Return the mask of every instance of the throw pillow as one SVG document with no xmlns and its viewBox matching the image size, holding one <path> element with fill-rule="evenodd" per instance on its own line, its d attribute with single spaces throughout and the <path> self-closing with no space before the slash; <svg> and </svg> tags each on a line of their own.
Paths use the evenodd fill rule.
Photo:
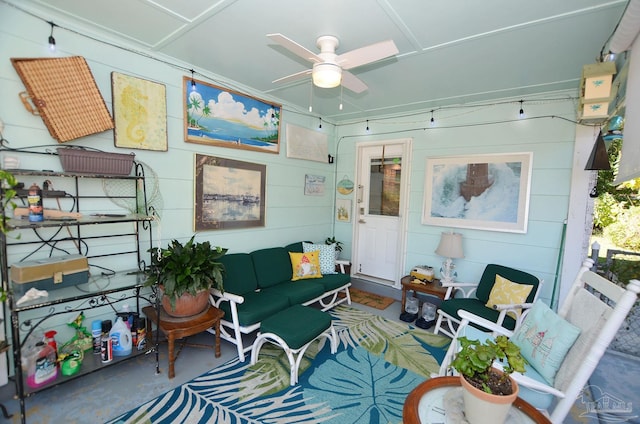
<svg viewBox="0 0 640 424">
<path fill-rule="evenodd" d="M 335 267 L 335 244 L 316 244 L 303 242 L 303 252 L 319 251 L 319 256 L 320 270 L 322 274 L 336 274 Z"/>
<path fill-rule="evenodd" d="M 295 281 L 303 279 L 320 278 L 322 277 L 320 270 L 318 251 L 312 251 L 314 252 L 300 253 L 289 252 L 291 260 L 293 274 L 292 281 Z"/>
<path fill-rule="evenodd" d="M 515 283 L 497 274 L 495 278 L 495 283 L 490 293 L 489 298 L 486 304 L 487 308 L 493 308 L 494 305 L 501 304 L 524 304 L 533 287 L 532 285 L 522 284 Z M 516 319 L 518 318 L 514 312 L 507 312 L 506 314 Z M 521 308 L 517 308 L 519 315 L 521 312 Z"/>
<path fill-rule="evenodd" d="M 521 354 L 529 363 L 550 385 L 554 384 L 555 377 L 565 357 L 580 334 L 580 329 L 559 316 L 540 300 L 534 303 L 523 323 L 513 334 L 510 340 L 521 349 Z"/>
</svg>

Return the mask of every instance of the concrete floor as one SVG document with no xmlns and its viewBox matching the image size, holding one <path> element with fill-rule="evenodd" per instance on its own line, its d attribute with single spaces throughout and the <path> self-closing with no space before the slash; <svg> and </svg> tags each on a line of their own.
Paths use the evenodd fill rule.
<svg viewBox="0 0 640 424">
<path fill-rule="evenodd" d="M 221 345 L 221 358 L 215 358 L 213 350 L 213 336 L 207 333 L 202 333 L 188 339 L 191 342 L 208 345 L 208 348 L 186 346 L 180 353 L 175 365 L 176 376 L 172 379 L 167 379 L 167 343 L 161 343 L 159 347 L 159 358 L 160 374 L 156 374 L 155 354 L 138 357 L 85 376 L 61 385 L 40 392 L 26 399 L 27 423 L 103 423 L 198 376 L 235 357 L 236 353 L 235 347 L 224 340 Z M 353 279 L 354 287 L 395 298 L 397 301 L 382 311 L 353 303 L 353 306 L 397 321 L 402 307 L 399 301 L 401 294 L 399 290 Z M 15 397 L 15 388 L 12 380 L 9 384 L 0 388 L 0 400 L 14 416 L 9 422 L 19 423 L 19 404 Z M 617 393 L 617 397 L 628 402 L 633 402 L 637 411 L 640 406 L 640 379 L 634 378 L 630 386 L 624 388 L 624 393 Z M 599 376 L 608 375 L 612 383 L 616 381 L 615 373 L 625 374 L 625 370 L 636 370 L 638 366 L 627 368 L 617 356 L 614 362 L 619 365 L 613 371 L 608 364 L 606 369 L 599 369 Z M 599 420 L 586 420 L 579 418 L 568 422 L 583 423 L 597 423 Z M 601 377 L 598 383 L 604 392 L 611 393 Z M 639 422 L 631 418 L 626 422 Z"/>
</svg>

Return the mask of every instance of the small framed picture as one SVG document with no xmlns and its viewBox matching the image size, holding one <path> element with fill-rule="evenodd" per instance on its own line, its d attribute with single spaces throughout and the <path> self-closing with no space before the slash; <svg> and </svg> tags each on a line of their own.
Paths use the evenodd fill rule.
<svg viewBox="0 0 640 424">
<path fill-rule="evenodd" d="M 342 222 L 351 222 L 351 199 L 336 199 L 336 220 Z"/>
</svg>

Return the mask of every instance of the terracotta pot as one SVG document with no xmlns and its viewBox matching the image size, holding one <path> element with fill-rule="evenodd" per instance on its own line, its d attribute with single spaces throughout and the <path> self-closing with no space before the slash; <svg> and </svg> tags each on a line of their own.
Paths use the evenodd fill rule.
<svg viewBox="0 0 640 424">
<path fill-rule="evenodd" d="M 467 421 L 471 424 L 504 424 L 512 404 L 515 402 L 519 392 L 519 388 L 515 380 L 510 378 L 513 389 L 513 394 L 505 396 L 490 394 L 478 389 L 472 385 L 460 374 L 461 384 L 463 388 L 464 411 Z M 494 371 L 501 373 L 499 370 Z"/>
<path fill-rule="evenodd" d="M 171 303 L 168 297 L 162 295 L 162 306 L 167 314 L 174 317 L 187 317 L 199 314 L 207 308 L 209 304 L 209 290 L 202 290 L 195 296 L 188 293 L 183 294 L 183 295 L 175 300 L 175 308 L 171 308 Z"/>
</svg>

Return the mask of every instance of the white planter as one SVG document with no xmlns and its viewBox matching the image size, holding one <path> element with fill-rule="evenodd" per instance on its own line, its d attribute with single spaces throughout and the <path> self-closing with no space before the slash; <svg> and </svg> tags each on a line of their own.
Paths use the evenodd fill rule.
<svg viewBox="0 0 640 424">
<path fill-rule="evenodd" d="M 505 421 L 512 405 L 518 395 L 519 389 L 517 383 L 511 378 L 511 382 L 515 392 L 510 395 L 504 396 L 490 394 L 476 388 L 467 382 L 463 376 L 460 376 L 461 382 L 463 389 L 464 411 L 465 417 L 470 424 L 503 424 Z"/>
</svg>

